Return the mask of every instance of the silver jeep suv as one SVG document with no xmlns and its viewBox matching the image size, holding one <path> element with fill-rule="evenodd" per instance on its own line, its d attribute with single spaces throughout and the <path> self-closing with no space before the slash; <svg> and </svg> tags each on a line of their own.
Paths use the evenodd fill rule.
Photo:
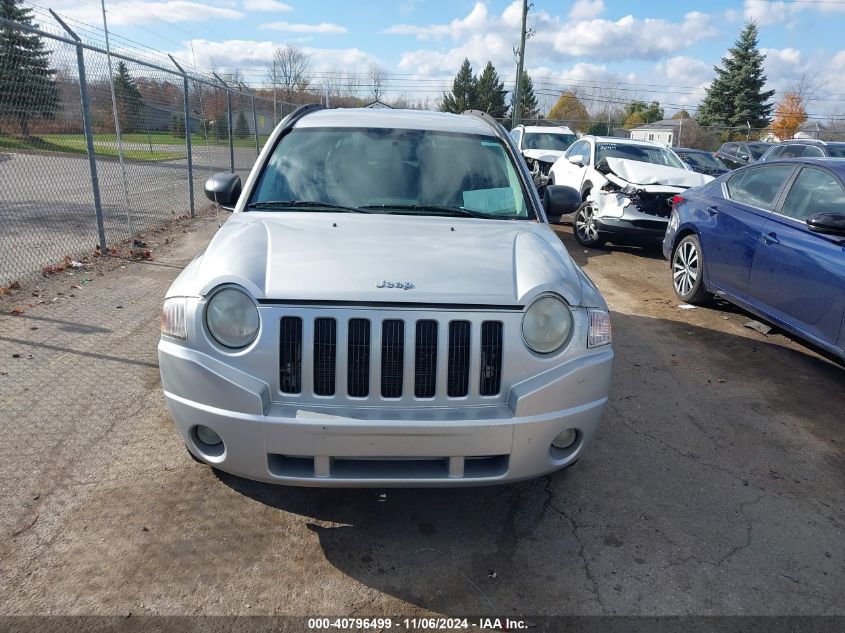
<svg viewBox="0 0 845 633">
<path fill-rule="evenodd" d="M 219 469 L 255 480 L 309 486 L 421 486 L 491 484 L 534 477 L 575 463 L 594 434 L 608 395 L 613 355 L 607 306 L 598 291 L 572 260 L 548 223 L 548 216 L 573 211 L 580 201 L 579 193 L 564 187 L 548 188 L 544 208 L 507 132 L 486 115 L 364 109 L 303 107 L 279 124 L 242 187 L 236 174 L 217 174 L 206 183 L 206 196 L 234 212 L 206 248 L 176 279 L 164 301 L 159 357 L 164 394 L 173 419 L 192 456 Z"/>
</svg>

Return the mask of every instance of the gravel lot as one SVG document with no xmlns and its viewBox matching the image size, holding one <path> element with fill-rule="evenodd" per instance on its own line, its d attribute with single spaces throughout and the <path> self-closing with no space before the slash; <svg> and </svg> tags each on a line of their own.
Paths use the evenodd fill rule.
<svg viewBox="0 0 845 633">
<path fill-rule="evenodd" d="M 0 315 L 0 614 L 427 614 L 845 614 L 845 468 L 843 460 L 843 370 L 774 332 L 767 337 L 742 326 L 749 317 L 730 308 L 681 310 L 671 293 L 667 266 L 657 252 L 617 248 L 585 252 L 561 226 L 561 237 L 605 295 L 613 311 L 616 362 L 612 396 L 602 427 L 584 458 L 570 471 L 508 487 L 449 490 L 326 490 L 272 487 L 220 474 L 190 461 L 169 419 L 161 394 L 155 353 L 160 300 L 170 282 L 217 228 L 209 217 L 149 239 L 156 260 L 127 264 L 72 290 L 80 277 L 55 276 L 41 284 L 40 297 L 47 300 L 17 316 Z M 5 300 L 7 308 L 32 301 L 30 287 Z"/>
</svg>

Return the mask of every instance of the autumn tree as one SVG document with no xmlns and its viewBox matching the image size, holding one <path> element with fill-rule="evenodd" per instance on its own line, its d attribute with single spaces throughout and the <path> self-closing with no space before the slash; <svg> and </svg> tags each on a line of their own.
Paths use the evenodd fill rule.
<svg viewBox="0 0 845 633">
<path fill-rule="evenodd" d="M 787 92 L 777 106 L 775 112 L 775 117 L 771 127 L 774 134 L 782 140 L 793 138 L 795 134 L 807 119 L 807 114 L 803 103 L 800 96 L 794 92 Z"/>
<path fill-rule="evenodd" d="M 679 120 L 683 119 L 685 120 L 692 119 L 688 111 L 684 109 L 682 109 L 675 114 L 670 118 L 674 120 Z"/>
<path fill-rule="evenodd" d="M 649 103 L 639 100 L 634 100 L 626 105 L 623 116 L 625 120 L 633 114 L 640 114 L 643 121 L 642 124 L 655 122 L 664 119 L 664 110 L 656 100 Z"/>
<path fill-rule="evenodd" d="M 585 107 L 576 94 L 571 91 L 564 91 L 548 113 L 548 119 L 558 121 L 565 122 L 568 126 L 577 131 L 586 131 L 589 127 L 589 116 Z"/>
<path fill-rule="evenodd" d="M 641 112 L 634 112 L 627 115 L 623 123 L 623 128 L 630 130 L 645 124 L 646 120 Z"/>
</svg>

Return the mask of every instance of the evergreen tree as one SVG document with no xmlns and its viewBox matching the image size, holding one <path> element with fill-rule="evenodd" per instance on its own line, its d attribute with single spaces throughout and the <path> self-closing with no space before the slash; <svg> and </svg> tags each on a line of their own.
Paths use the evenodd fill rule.
<svg viewBox="0 0 845 633">
<path fill-rule="evenodd" d="M 522 95 L 518 120 L 530 119 L 538 119 L 539 113 L 537 99 L 534 93 L 533 83 L 527 71 L 523 71 L 522 81 L 521 83 Z M 513 100 L 514 96 L 512 93 L 512 100 L 511 107 L 514 108 Z"/>
<path fill-rule="evenodd" d="M 244 111 L 241 111 L 235 123 L 234 131 L 235 137 L 243 139 L 250 135 L 250 131 Z"/>
<path fill-rule="evenodd" d="M 132 132 L 138 130 L 141 125 L 143 103 L 141 94 L 125 63 L 121 59 L 118 63 L 114 81 L 114 88 L 121 131 L 126 132 Z"/>
<path fill-rule="evenodd" d="M 486 66 L 477 81 L 476 87 L 477 95 L 477 108 L 489 114 L 493 117 L 499 119 L 506 117 L 508 109 L 505 100 L 505 95 L 506 91 L 492 63 L 488 61 Z"/>
<path fill-rule="evenodd" d="M 59 95 L 54 78 L 56 71 L 49 66 L 49 54 L 39 36 L 4 25 L 0 27 L 0 117 L 9 117 L 17 120 L 22 136 L 29 136 L 29 121 L 34 118 L 52 118 L 59 106 Z M 34 26 L 32 10 L 23 6 L 22 0 L 0 0 L 0 17 L 28 26 Z"/>
<path fill-rule="evenodd" d="M 465 59 L 453 82 L 453 87 L 451 92 L 444 95 L 440 111 L 454 113 L 461 113 L 469 109 L 473 109 L 477 107 L 478 80 L 473 74 L 472 68 L 468 59 Z"/>
<path fill-rule="evenodd" d="M 768 102 L 775 92 L 762 90 L 767 82 L 764 67 L 765 55 L 758 50 L 758 30 L 755 21 L 748 21 L 738 39 L 721 61 L 724 68 L 714 67 L 716 76 L 707 91 L 699 109 L 698 122 L 702 125 L 714 125 L 761 128 L 768 126 L 772 106 Z"/>
</svg>

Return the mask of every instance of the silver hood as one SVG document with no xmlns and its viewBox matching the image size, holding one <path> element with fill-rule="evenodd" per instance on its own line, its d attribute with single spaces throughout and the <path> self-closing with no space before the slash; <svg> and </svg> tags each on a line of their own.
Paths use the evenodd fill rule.
<svg viewBox="0 0 845 633">
<path fill-rule="evenodd" d="M 503 305 L 523 304 L 541 292 L 553 290 L 562 294 L 571 305 L 582 305 L 582 275 L 555 234 L 546 224 L 527 221 L 502 221 L 453 218 L 317 213 L 250 212 L 234 214 L 222 227 L 201 256 L 185 269 L 168 292 L 168 296 L 203 296 L 219 284 L 234 283 L 243 286 L 257 299 L 312 301 L 395 302 Z M 412 283 L 414 288 L 376 287 L 379 281 Z"/>
<path fill-rule="evenodd" d="M 549 163 L 554 163 L 566 153 L 564 151 L 540 149 L 527 149 L 522 151 L 522 153 L 525 158 L 529 158 Z"/>
<path fill-rule="evenodd" d="M 630 183 L 640 185 L 659 185 L 689 188 L 703 185 L 713 180 L 713 177 L 684 169 L 625 159 L 613 158 L 607 158 L 607 164 L 612 173 Z"/>
</svg>

